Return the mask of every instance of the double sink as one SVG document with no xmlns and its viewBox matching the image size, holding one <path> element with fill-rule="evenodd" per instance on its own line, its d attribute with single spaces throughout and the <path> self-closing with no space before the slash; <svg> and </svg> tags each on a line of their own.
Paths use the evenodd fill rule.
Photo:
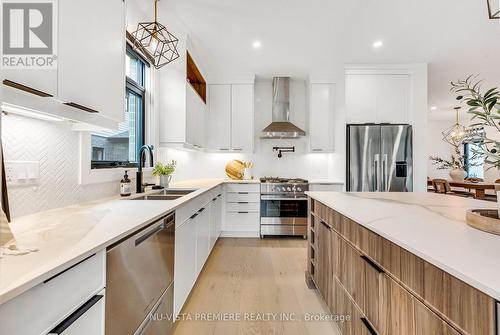
<svg viewBox="0 0 500 335">
<path fill-rule="evenodd" d="M 175 200 L 196 191 L 198 189 L 165 189 L 155 193 L 151 193 L 131 199 L 132 200 Z"/>
</svg>

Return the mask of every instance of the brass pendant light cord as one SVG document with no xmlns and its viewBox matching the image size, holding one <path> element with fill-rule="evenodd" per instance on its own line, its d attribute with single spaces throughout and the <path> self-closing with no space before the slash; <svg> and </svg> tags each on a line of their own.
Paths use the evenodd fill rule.
<svg viewBox="0 0 500 335">
<path fill-rule="evenodd" d="M 155 0 L 154 3 L 155 3 L 154 8 L 154 22 L 157 22 L 157 12 L 158 4 L 158 0 Z"/>
</svg>

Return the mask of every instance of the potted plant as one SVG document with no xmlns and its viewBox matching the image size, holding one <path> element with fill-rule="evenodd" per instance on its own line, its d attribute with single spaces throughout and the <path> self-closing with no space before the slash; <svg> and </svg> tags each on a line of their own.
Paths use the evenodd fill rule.
<svg viewBox="0 0 500 335">
<path fill-rule="evenodd" d="M 484 156 L 484 164 L 489 165 L 488 169 L 494 168 L 500 170 L 500 134 L 500 93 L 499 89 L 495 87 L 487 90 L 482 89 L 482 81 L 471 75 L 464 80 L 459 80 L 455 82 L 451 82 L 451 91 L 460 95 L 456 98 L 462 101 L 469 107 L 468 111 L 472 116 L 472 120 L 478 121 L 470 126 L 468 136 L 479 140 L 479 148 L 474 154 Z M 500 209 L 500 189 L 496 187 L 497 197 L 497 201 Z"/>
<path fill-rule="evenodd" d="M 430 156 L 429 158 L 433 165 L 437 165 L 437 170 L 449 170 L 449 174 L 452 180 L 457 181 L 462 181 L 468 176 L 466 171 L 468 166 L 465 157 L 462 153 L 458 145 L 454 145 L 454 152 L 449 160 L 436 156 Z"/>
<path fill-rule="evenodd" d="M 171 161 L 165 164 L 163 164 L 160 162 L 156 163 L 156 164 L 152 172 L 152 175 L 160 178 L 160 186 L 165 187 L 163 188 L 168 188 L 172 177 L 172 175 L 175 171 L 177 162 L 175 160 L 171 160 Z"/>
</svg>

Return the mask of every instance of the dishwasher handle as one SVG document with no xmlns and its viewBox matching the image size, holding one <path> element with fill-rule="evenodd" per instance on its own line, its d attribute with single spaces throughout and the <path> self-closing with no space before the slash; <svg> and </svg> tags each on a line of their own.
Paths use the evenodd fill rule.
<svg viewBox="0 0 500 335">
<path fill-rule="evenodd" d="M 135 246 L 137 246 L 144 242 L 148 239 L 160 232 L 164 230 L 166 226 L 165 227 L 165 222 L 162 222 L 162 223 L 146 233 L 139 237 L 135 240 Z"/>
</svg>

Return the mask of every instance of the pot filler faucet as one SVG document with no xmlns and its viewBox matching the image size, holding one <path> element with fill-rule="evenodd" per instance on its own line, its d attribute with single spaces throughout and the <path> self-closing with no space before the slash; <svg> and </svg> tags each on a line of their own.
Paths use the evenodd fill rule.
<svg viewBox="0 0 500 335">
<path fill-rule="evenodd" d="M 143 184 L 143 171 L 142 173 L 143 164 L 145 164 L 145 159 L 144 154 L 147 150 L 149 152 L 149 156 L 150 166 L 153 167 L 153 151 L 154 147 L 151 145 L 144 145 L 140 148 L 139 152 L 139 156 L 138 169 L 136 173 L 136 193 L 143 193 L 145 189 L 145 187 L 151 185 L 149 184 Z"/>
</svg>

